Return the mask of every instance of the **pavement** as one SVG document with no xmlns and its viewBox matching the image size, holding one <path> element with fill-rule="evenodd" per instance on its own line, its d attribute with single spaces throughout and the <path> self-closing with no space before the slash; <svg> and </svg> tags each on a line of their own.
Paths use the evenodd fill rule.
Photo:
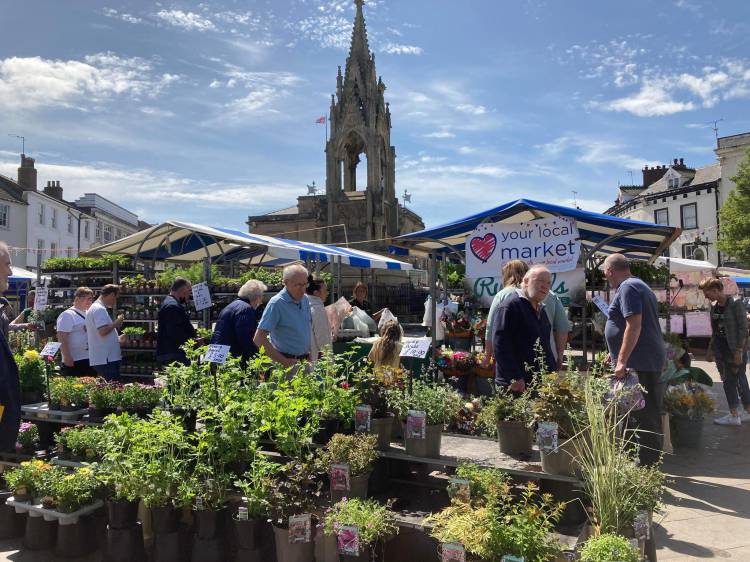
<svg viewBox="0 0 750 562">
<path fill-rule="evenodd" d="M 658 562 L 691 562 L 712 559 L 737 562 L 750 562 L 750 422 L 738 427 L 720 426 L 713 424 L 713 418 L 728 411 L 718 373 L 713 363 L 694 361 L 694 365 L 704 368 L 716 382 L 713 388 L 718 403 L 718 415 L 707 418 L 704 427 L 703 446 L 699 449 L 677 449 L 665 458 L 664 469 L 668 476 L 669 481 L 663 512 L 654 516 Z M 34 552 L 21 550 L 20 540 L 0 542 L 0 561 L 27 562 L 46 562 L 57 560 L 50 551 Z M 101 554 L 75 559 L 79 562 L 100 561 Z"/>
</svg>

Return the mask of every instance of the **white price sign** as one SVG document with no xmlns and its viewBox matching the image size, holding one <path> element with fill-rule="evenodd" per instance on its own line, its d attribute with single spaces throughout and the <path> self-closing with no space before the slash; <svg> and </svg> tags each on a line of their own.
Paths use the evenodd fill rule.
<svg viewBox="0 0 750 562">
<path fill-rule="evenodd" d="M 400 357 L 424 358 L 428 353 L 431 343 L 431 338 L 416 338 L 418 339 L 406 340 L 403 344 L 402 349 L 400 353 Z"/>
<path fill-rule="evenodd" d="M 217 344 L 209 345 L 206 353 L 202 358 L 204 362 L 211 362 L 221 364 L 225 363 L 230 350 L 230 346 Z"/>
<path fill-rule="evenodd" d="M 44 347 L 40 353 L 41 357 L 53 357 L 57 354 L 61 347 L 61 342 L 48 342 Z"/>
<path fill-rule="evenodd" d="M 212 307 L 212 300 L 209 288 L 206 282 L 202 282 L 192 286 L 193 303 L 196 311 L 200 311 Z"/>
<path fill-rule="evenodd" d="M 36 290 L 34 306 L 34 310 L 45 310 L 47 306 L 48 302 L 48 296 L 49 290 L 45 287 L 37 287 Z"/>
<path fill-rule="evenodd" d="M 592 299 L 592 301 L 605 316 L 605 317 L 609 318 L 609 305 L 601 296 L 597 294 Z"/>
</svg>

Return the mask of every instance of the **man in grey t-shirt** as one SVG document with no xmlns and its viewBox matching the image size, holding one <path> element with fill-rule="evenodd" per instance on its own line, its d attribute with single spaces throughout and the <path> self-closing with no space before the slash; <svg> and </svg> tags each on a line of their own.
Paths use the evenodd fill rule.
<svg viewBox="0 0 750 562">
<path fill-rule="evenodd" d="M 604 261 L 604 274 L 611 286 L 618 289 L 609 307 L 609 314 L 605 329 L 605 336 L 616 377 L 623 378 L 628 368 L 637 371 L 640 383 L 646 391 L 644 408 L 631 415 L 641 431 L 638 436 L 641 445 L 639 454 L 642 465 L 656 464 L 660 456 L 662 440 L 661 415 L 665 386 L 661 379 L 666 359 L 666 352 L 658 317 L 658 302 L 652 290 L 639 278 L 632 276 L 627 258 L 620 254 L 612 254 Z"/>
</svg>

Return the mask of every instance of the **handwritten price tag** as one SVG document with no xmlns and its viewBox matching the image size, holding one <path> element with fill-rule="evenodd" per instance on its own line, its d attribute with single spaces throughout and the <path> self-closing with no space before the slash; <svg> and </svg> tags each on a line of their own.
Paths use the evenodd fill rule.
<svg viewBox="0 0 750 562">
<path fill-rule="evenodd" d="M 202 359 L 205 362 L 211 362 L 221 364 L 225 363 L 230 350 L 230 346 L 217 344 L 212 344 L 208 346 L 207 351 Z"/>
<path fill-rule="evenodd" d="M 193 301 L 196 312 L 212 307 L 212 298 L 207 283 L 203 282 L 193 285 L 192 289 Z"/>
<path fill-rule="evenodd" d="M 34 305 L 34 310 L 44 310 L 47 308 L 48 300 L 48 296 L 49 290 L 45 287 L 36 287 L 36 293 Z"/>
<path fill-rule="evenodd" d="M 53 358 L 57 354 L 61 347 L 61 342 L 48 342 L 44 347 L 40 353 L 41 357 L 48 357 Z"/>
<path fill-rule="evenodd" d="M 424 358 L 428 352 L 432 341 L 428 338 L 418 338 L 420 339 L 409 340 L 405 341 L 399 356 L 401 357 Z"/>
<path fill-rule="evenodd" d="M 608 318 L 609 316 L 609 305 L 601 296 L 597 294 L 592 299 L 592 301 L 604 315 Z"/>
</svg>

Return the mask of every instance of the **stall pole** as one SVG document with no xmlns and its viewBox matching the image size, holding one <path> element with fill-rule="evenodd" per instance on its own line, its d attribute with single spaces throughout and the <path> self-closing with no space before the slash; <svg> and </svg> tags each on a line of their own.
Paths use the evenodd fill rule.
<svg viewBox="0 0 750 562">
<path fill-rule="evenodd" d="M 430 268 L 429 272 L 430 278 L 430 293 L 431 309 L 430 313 L 431 321 L 431 326 L 432 348 L 433 360 L 437 357 L 437 334 L 436 330 L 437 324 L 437 265 L 436 252 L 432 252 L 430 255 Z"/>
<path fill-rule="evenodd" d="M 666 327 L 665 331 L 667 336 L 669 336 L 671 332 L 671 264 L 670 257 L 668 254 L 666 257 L 667 274 L 665 291 L 666 303 Z"/>
<path fill-rule="evenodd" d="M 583 261 L 584 265 L 584 296 L 582 306 L 582 322 L 581 326 L 582 332 L 582 349 L 584 366 L 587 362 L 587 315 L 588 301 L 586 297 L 586 291 L 587 285 L 591 282 L 590 278 L 593 274 L 590 275 L 590 268 L 592 264 L 586 256 Z M 593 295 L 593 287 L 592 289 L 592 297 Z"/>
<path fill-rule="evenodd" d="M 337 288 L 338 292 L 337 296 L 337 300 L 343 296 L 342 281 L 342 261 L 341 256 L 337 256 L 337 269 L 336 273 L 337 277 Z"/>
<path fill-rule="evenodd" d="M 204 281 L 209 285 L 211 281 L 211 263 L 210 258 L 204 256 L 203 261 L 204 277 Z M 207 329 L 211 329 L 211 307 L 203 310 L 201 315 L 203 316 L 202 321 L 203 327 Z"/>
</svg>

